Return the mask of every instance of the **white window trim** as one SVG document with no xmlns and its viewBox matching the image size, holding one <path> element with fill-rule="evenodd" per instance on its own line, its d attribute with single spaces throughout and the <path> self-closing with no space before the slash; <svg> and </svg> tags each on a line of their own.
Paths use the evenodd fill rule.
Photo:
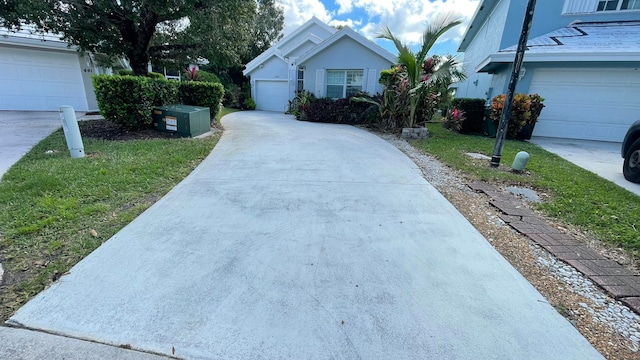
<svg viewBox="0 0 640 360">
<path fill-rule="evenodd" d="M 365 81 L 364 77 L 365 75 L 364 69 L 327 69 L 326 73 L 327 75 L 327 79 L 325 89 L 327 97 L 329 92 L 328 90 L 328 86 L 335 86 L 342 85 L 342 98 L 346 98 L 346 92 L 348 86 L 355 86 L 353 85 L 347 85 L 348 71 L 360 71 L 362 80 L 360 86 L 360 91 L 364 91 Z M 329 84 L 329 72 L 344 72 L 344 80 L 343 84 Z"/>
<path fill-rule="evenodd" d="M 305 89 L 306 68 L 307 67 L 302 66 L 297 67 L 296 76 L 296 91 L 304 91 Z M 299 74 L 300 76 L 300 72 L 302 72 L 302 79 L 300 79 Z M 302 84 L 302 89 L 299 89 L 300 85 L 301 82 Z"/>
<path fill-rule="evenodd" d="M 622 0 L 618 0 L 616 10 L 605 10 L 597 11 L 598 5 L 601 0 L 565 0 L 564 6 L 562 12 L 563 15 L 588 14 L 606 13 L 621 12 L 636 12 L 640 11 L 640 9 L 621 9 L 623 1 Z"/>
</svg>

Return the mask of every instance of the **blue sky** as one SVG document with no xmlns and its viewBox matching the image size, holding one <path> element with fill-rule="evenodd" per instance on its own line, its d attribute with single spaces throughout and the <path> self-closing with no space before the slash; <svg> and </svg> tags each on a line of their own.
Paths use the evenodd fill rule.
<svg viewBox="0 0 640 360">
<path fill-rule="evenodd" d="M 331 25 L 347 25 L 395 54 L 395 49 L 389 41 L 375 39 L 375 34 L 380 31 L 381 26 L 388 26 L 394 34 L 408 44 L 417 47 L 422 32 L 430 20 L 443 14 L 451 13 L 463 20 L 463 24 L 445 34 L 443 41 L 435 45 L 432 49 L 431 54 L 455 54 L 460 41 L 478 5 L 479 0 L 279 0 L 283 8 L 285 16 L 285 34 L 292 30 L 314 16 Z"/>
</svg>

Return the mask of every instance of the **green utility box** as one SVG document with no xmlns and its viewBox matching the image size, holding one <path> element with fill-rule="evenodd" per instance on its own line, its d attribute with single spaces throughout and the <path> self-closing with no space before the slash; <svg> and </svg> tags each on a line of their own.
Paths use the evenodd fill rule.
<svg viewBox="0 0 640 360">
<path fill-rule="evenodd" d="M 166 105 L 168 106 L 154 107 L 152 116 L 154 128 L 159 131 L 175 133 L 177 136 L 186 137 L 192 137 L 200 135 L 210 131 L 210 112 L 208 107 L 202 107 L 187 105 Z"/>
</svg>

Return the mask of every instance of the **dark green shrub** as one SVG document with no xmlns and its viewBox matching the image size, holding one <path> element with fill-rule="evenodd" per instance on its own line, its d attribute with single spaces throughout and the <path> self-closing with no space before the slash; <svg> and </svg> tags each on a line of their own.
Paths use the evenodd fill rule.
<svg viewBox="0 0 640 360">
<path fill-rule="evenodd" d="M 152 121 L 152 107 L 179 102 L 177 83 L 162 79 L 153 79 L 146 77 L 97 75 L 92 77 L 97 101 L 102 115 L 108 120 L 112 121 L 132 130 L 139 129 L 150 126 Z"/>
<path fill-rule="evenodd" d="M 179 89 L 179 83 L 176 81 L 167 80 L 163 78 L 161 79 L 152 79 L 151 84 L 154 95 L 153 106 L 159 106 L 173 104 L 177 104 L 180 102 Z"/>
<path fill-rule="evenodd" d="M 153 72 L 148 72 L 147 77 L 154 79 L 165 79 L 164 75 L 159 73 Z M 118 75 L 123 76 L 134 76 L 134 74 L 133 70 L 122 69 L 118 71 Z"/>
<path fill-rule="evenodd" d="M 164 75 L 160 73 L 154 72 L 148 72 L 147 77 L 154 79 L 165 79 Z"/>
<path fill-rule="evenodd" d="M 150 125 L 152 120 L 151 111 L 154 100 L 154 92 L 151 84 L 152 80 L 145 77 L 100 75 L 93 77 L 93 81 L 96 97 L 101 114 L 108 120 L 112 121 L 130 129 L 138 129 Z"/>
<path fill-rule="evenodd" d="M 483 126 L 485 114 L 485 99 L 477 98 L 457 98 L 452 101 L 451 107 L 461 110 L 466 119 L 462 123 L 460 130 L 461 133 L 472 134 L 481 134 L 483 131 Z"/>
<path fill-rule="evenodd" d="M 348 98 L 334 99 L 328 98 L 312 99 L 301 113 L 299 119 L 312 122 L 318 122 L 356 125 L 369 124 L 380 121 L 380 111 L 376 105 L 370 103 L 357 101 L 351 101 L 352 96 Z M 366 97 L 379 101 L 381 100 L 362 93 L 353 97 L 359 98 Z"/>
<path fill-rule="evenodd" d="M 224 87 L 220 84 L 204 82 L 189 81 L 191 82 L 179 82 L 179 91 L 181 103 L 188 105 L 201 106 L 210 108 L 210 115 L 213 120 L 219 111 L 219 109 L 221 100 L 224 95 Z"/>
<path fill-rule="evenodd" d="M 221 83 L 220 79 L 214 74 L 206 71 L 200 70 L 197 72 L 198 76 L 196 81 L 204 82 Z"/>
<path fill-rule="evenodd" d="M 244 102 L 244 107 L 248 110 L 254 110 L 256 109 L 256 105 L 255 101 L 251 98 L 247 98 Z"/>
<path fill-rule="evenodd" d="M 225 94 L 224 99 L 224 105 L 229 107 L 236 108 L 240 108 L 242 103 L 242 90 L 240 86 L 234 83 L 225 84 L 224 90 Z"/>
</svg>

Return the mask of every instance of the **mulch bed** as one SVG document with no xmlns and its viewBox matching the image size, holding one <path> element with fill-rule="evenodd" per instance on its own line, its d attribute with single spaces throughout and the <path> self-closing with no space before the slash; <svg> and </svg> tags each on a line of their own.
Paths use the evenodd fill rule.
<svg viewBox="0 0 640 360">
<path fill-rule="evenodd" d="M 98 120 L 79 121 L 79 125 L 82 136 L 92 138 L 116 141 L 142 140 L 155 139 L 173 139 L 182 138 L 172 133 L 157 131 L 152 128 L 148 128 L 137 130 L 129 130 L 116 123 L 103 119 Z"/>
</svg>

